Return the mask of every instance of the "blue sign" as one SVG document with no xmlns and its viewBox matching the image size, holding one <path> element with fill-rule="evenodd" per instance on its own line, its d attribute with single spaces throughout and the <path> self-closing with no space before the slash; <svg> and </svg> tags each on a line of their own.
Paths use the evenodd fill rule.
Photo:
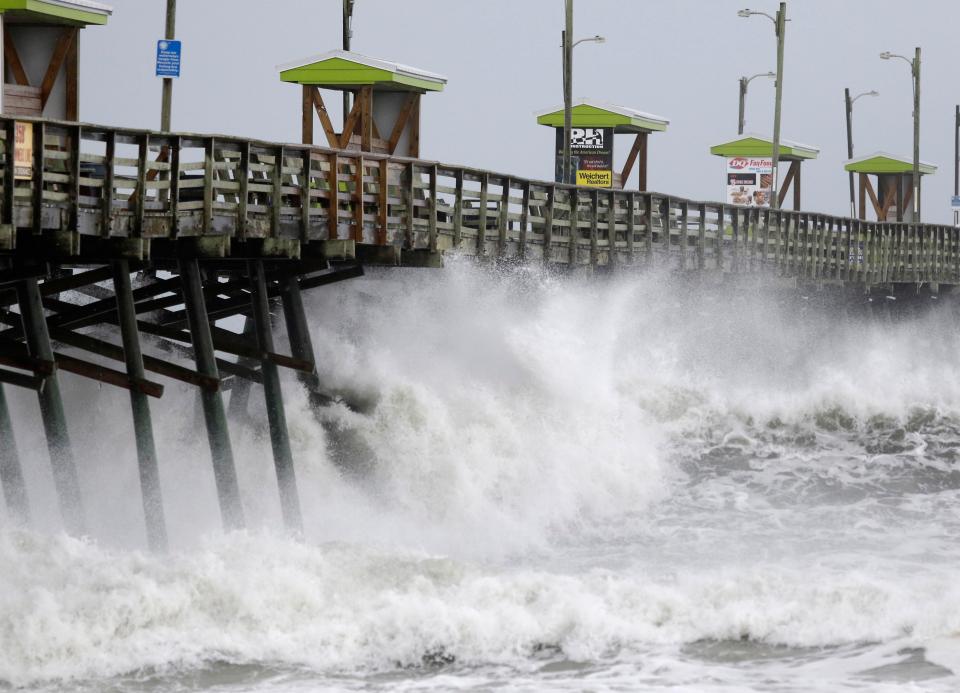
<svg viewBox="0 0 960 693">
<path fill-rule="evenodd" d="M 177 40 L 159 40 L 157 43 L 156 66 L 156 76 L 167 78 L 180 77 L 181 50 L 181 41 Z"/>
<path fill-rule="evenodd" d="M 956 210 L 960 209 L 960 196 L 952 196 L 951 201 L 951 207 L 955 210 Z"/>
</svg>

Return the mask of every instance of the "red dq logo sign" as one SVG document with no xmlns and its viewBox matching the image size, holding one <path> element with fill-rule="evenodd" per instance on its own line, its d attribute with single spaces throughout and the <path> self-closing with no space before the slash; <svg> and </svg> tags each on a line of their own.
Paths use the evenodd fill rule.
<svg viewBox="0 0 960 693">
<path fill-rule="evenodd" d="M 730 169 L 737 170 L 746 168 L 749 164 L 749 160 L 747 158 L 740 157 L 736 158 L 729 159 L 728 166 Z"/>
</svg>

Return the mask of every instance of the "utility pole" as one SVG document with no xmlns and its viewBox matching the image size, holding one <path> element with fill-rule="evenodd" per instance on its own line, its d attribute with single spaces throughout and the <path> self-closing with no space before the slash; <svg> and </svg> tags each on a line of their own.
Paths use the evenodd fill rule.
<svg viewBox="0 0 960 693">
<path fill-rule="evenodd" d="M 920 83 L 921 49 L 918 45 L 915 49 L 915 55 L 912 65 L 914 84 L 914 150 L 913 155 L 914 221 L 918 224 L 921 220 L 921 201 L 919 152 L 920 148 Z"/>
<path fill-rule="evenodd" d="M 344 51 L 350 51 L 350 47 L 352 34 L 352 17 L 354 0 L 343 0 L 342 46 Z M 350 94 L 346 89 L 343 93 L 343 118 L 345 124 L 351 107 L 351 99 Z"/>
<path fill-rule="evenodd" d="M 955 112 L 955 140 L 954 175 L 954 197 L 960 196 L 960 105 L 957 105 Z M 954 209 L 954 222 L 955 226 L 960 226 L 960 209 Z"/>
<path fill-rule="evenodd" d="M 781 2 L 775 19 L 777 42 L 777 60 L 775 94 L 774 126 L 772 152 L 772 174 L 771 205 L 772 209 L 780 209 L 778 171 L 781 123 L 781 114 L 783 79 L 784 49 L 786 18 L 786 2 Z"/>
<path fill-rule="evenodd" d="M 738 129 L 738 134 L 742 135 L 744 131 L 745 121 L 745 101 L 748 84 L 748 80 L 745 76 L 739 78 L 739 106 Z"/>
<path fill-rule="evenodd" d="M 565 0 L 565 29 L 563 33 L 563 70 L 564 110 L 564 127 L 562 157 L 562 182 L 567 183 L 572 183 L 570 142 L 572 125 L 572 71 L 573 49 L 573 0 Z"/>
<path fill-rule="evenodd" d="M 852 103 L 849 88 L 845 88 L 846 134 L 847 132 L 847 150 L 848 160 L 853 159 L 852 120 Z M 854 175 L 853 171 L 848 171 L 849 180 L 850 218 L 856 218 L 855 203 L 855 190 Z"/>
<path fill-rule="evenodd" d="M 162 83 L 161 127 L 161 131 L 165 132 L 169 132 L 171 128 L 172 90 L 173 79 L 169 77 L 164 77 Z M 175 40 L 175 26 L 176 0 L 167 0 L 166 9 L 165 40 Z"/>
</svg>

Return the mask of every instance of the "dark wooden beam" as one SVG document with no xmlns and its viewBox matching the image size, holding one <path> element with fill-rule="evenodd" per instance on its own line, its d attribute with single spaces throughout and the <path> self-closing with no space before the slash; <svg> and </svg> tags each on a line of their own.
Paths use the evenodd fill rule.
<svg viewBox="0 0 960 693">
<path fill-rule="evenodd" d="M 643 147 L 643 137 L 646 133 L 638 133 L 635 139 L 624 166 L 621 172 L 621 188 L 627 189 L 627 182 L 637 158 Z"/>
<path fill-rule="evenodd" d="M 41 111 L 45 108 L 57 77 L 63 64 L 71 45 L 75 38 L 78 30 L 72 27 L 64 29 L 58 39 L 53 52 L 44 77 L 41 84 Z"/>
<path fill-rule="evenodd" d="M 339 138 L 336 134 L 330 118 L 322 98 L 319 88 L 312 86 L 312 96 L 314 107 L 319 118 L 327 140 L 328 144 L 331 148 L 339 148 Z"/>
<path fill-rule="evenodd" d="M 21 86 L 31 86 L 30 81 L 21 62 L 10 32 L 7 28 L 4 28 L 4 59 L 5 63 L 10 69 L 17 84 Z"/>
<path fill-rule="evenodd" d="M 387 153 L 393 155 L 407 125 L 411 114 L 416 104 L 418 95 L 415 93 L 408 95 L 397 117 L 393 130 L 387 143 Z"/>
</svg>

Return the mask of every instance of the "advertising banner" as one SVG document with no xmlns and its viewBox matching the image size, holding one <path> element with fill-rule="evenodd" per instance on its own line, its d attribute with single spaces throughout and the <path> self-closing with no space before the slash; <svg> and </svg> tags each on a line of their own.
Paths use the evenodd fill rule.
<svg viewBox="0 0 960 693">
<path fill-rule="evenodd" d="M 14 127 L 14 179 L 29 180 L 33 177 L 34 140 L 33 123 L 15 122 Z"/>
<path fill-rule="evenodd" d="M 608 188 L 613 187 L 613 145 L 614 137 L 613 128 L 576 128 L 571 128 L 570 148 L 571 152 L 571 163 L 576 176 L 575 181 L 577 185 L 593 187 Z M 556 162 L 555 181 L 562 182 L 562 174 L 563 128 L 556 128 Z"/>
<path fill-rule="evenodd" d="M 727 203 L 736 205 L 762 207 L 769 207 L 770 203 L 772 184 L 772 158 L 766 157 L 727 157 L 726 176 Z"/>
</svg>

